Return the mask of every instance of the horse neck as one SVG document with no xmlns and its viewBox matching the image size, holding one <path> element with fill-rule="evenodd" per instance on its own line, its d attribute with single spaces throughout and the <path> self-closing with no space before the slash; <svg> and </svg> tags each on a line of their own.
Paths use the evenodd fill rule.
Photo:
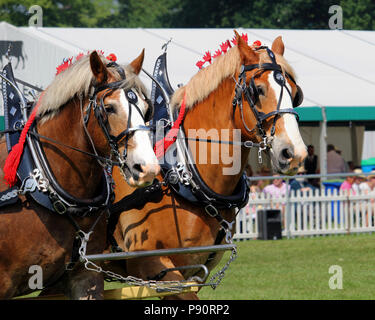
<svg viewBox="0 0 375 320">
<path fill-rule="evenodd" d="M 101 181 L 102 169 L 94 158 L 68 148 L 59 145 L 52 142 L 45 142 L 41 139 L 46 158 L 57 181 L 65 190 L 74 196 L 80 198 L 88 198 L 93 197 L 96 193 L 99 181 Z M 79 149 L 88 152 L 92 151 L 82 124 L 78 98 L 75 98 L 66 104 L 57 115 L 43 123 L 38 125 L 38 132 L 42 135 L 46 136 L 59 142 Z"/>
<path fill-rule="evenodd" d="M 249 153 L 249 149 L 222 143 L 215 143 L 197 142 L 189 140 L 189 145 L 197 168 L 202 178 L 209 187 L 217 193 L 231 196 L 244 170 Z M 193 139 L 197 137 L 225 141 L 233 141 L 235 127 L 234 127 L 232 111 L 232 101 L 234 94 L 234 80 L 230 77 L 222 82 L 204 101 L 195 105 L 193 109 L 189 110 L 184 120 L 184 125 L 185 134 L 189 136 L 189 131 L 194 134 L 194 130 L 198 130 L 203 129 L 206 133 L 210 132 L 214 134 L 206 137 L 198 135 L 190 135 Z M 233 156 L 233 148 L 235 148 L 235 156 L 232 162 L 228 164 L 228 160 Z M 208 160 L 203 163 L 205 157 L 201 154 L 206 152 Z"/>
</svg>

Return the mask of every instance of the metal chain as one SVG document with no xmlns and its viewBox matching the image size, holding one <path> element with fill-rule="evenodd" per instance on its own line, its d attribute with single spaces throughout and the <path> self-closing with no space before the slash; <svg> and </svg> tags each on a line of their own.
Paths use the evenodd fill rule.
<svg viewBox="0 0 375 320">
<path fill-rule="evenodd" d="M 221 282 L 225 275 L 226 270 L 228 269 L 230 264 L 237 258 L 237 248 L 233 247 L 231 251 L 231 254 L 229 259 L 226 263 L 221 270 L 220 270 L 210 278 L 209 285 L 213 288 L 211 289 L 216 289 L 217 287 Z M 229 244 L 233 244 L 233 242 L 231 232 L 229 228 L 226 228 L 226 239 Z M 216 281 L 216 282 L 213 281 L 217 280 Z"/>
<path fill-rule="evenodd" d="M 222 270 L 221 270 L 211 278 L 209 283 L 205 283 L 197 284 L 198 283 L 191 284 L 185 283 L 192 280 L 176 281 L 167 281 L 145 280 L 132 276 L 125 277 L 108 270 L 106 270 L 86 258 L 86 250 L 89 239 L 92 232 L 86 233 L 81 230 L 77 233 L 81 240 L 81 244 L 78 252 L 86 270 L 102 273 L 106 276 L 105 281 L 119 281 L 128 285 L 143 286 L 155 289 L 158 292 L 172 292 L 177 294 L 182 292 L 185 289 L 190 287 L 205 286 L 211 286 L 214 290 L 219 285 L 229 265 L 236 257 L 237 253 L 237 249 L 233 247 L 231 257 Z M 218 278 L 214 284 L 210 282 Z M 233 243 L 231 239 L 229 243 Z M 227 230 L 225 231 L 229 232 L 231 231 Z"/>
<path fill-rule="evenodd" d="M 86 258 L 86 249 L 89 238 L 92 232 L 86 233 L 81 231 L 77 234 L 81 239 L 81 243 L 80 247 L 78 251 L 82 262 L 87 270 L 102 273 L 111 279 L 115 279 L 115 281 L 119 281 L 128 284 L 126 285 L 144 286 L 155 289 L 158 292 L 172 292 L 177 294 L 181 292 L 185 289 L 191 287 L 203 286 L 207 286 L 211 284 L 186 284 L 190 280 L 178 281 L 168 281 L 144 280 L 133 276 L 129 276 L 125 277 L 121 275 L 108 270 L 105 270 L 101 267 Z"/>
</svg>

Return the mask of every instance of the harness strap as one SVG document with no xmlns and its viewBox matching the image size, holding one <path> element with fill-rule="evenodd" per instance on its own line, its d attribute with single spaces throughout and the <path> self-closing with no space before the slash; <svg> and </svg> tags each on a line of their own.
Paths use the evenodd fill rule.
<svg viewBox="0 0 375 320">
<path fill-rule="evenodd" d="M 107 158 L 99 156 L 98 154 L 95 154 L 88 152 L 82 150 L 65 144 L 53 139 L 40 134 L 34 131 L 31 131 L 28 133 L 36 138 L 41 138 L 50 142 L 52 142 L 59 145 L 81 153 L 101 161 L 108 164 L 109 162 L 111 165 L 115 165 L 119 166 L 120 165 L 119 162 L 117 162 Z"/>
<path fill-rule="evenodd" d="M 140 188 L 136 189 L 133 193 L 124 197 L 116 203 L 110 203 L 108 206 L 108 210 L 110 214 L 107 226 L 107 230 L 108 240 L 111 245 L 113 251 L 117 252 L 121 252 L 122 250 L 115 239 L 113 235 L 118 221 L 119 215 L 123 212 L 132 209 L 141 208 L 150 201 L 156 203 L 160 202 L 163 196 L 162 183 L 158 179 L 154 179 L 153 183 L 151 185 L 144 188 Z"/>
</svg>

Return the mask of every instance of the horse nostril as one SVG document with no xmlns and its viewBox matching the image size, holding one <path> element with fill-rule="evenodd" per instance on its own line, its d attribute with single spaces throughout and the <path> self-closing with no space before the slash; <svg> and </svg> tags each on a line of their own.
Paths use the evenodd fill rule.
<svg viewBox="0 0 375 320">
<path fill-rule="evenodd" d="M 142 166 L 140 164 L 136 164 L 134 165 L 133 166 L 133 170 L 136 171 L 141 172 L 139 173 L 143 172 Z"/>
<path fill-rule="evenodd" d="M 290 159 L 294 157 L 294 155 L 293 151 L 289 148 L 284 148 L 286 149 L 283 149 L 281 153 L 284 158 L 286 159 Z"/>
</svg>

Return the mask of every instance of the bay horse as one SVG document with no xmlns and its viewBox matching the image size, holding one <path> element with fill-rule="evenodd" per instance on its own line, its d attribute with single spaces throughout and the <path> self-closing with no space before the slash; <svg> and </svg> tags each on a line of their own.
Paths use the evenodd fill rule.
<svg viewBox="0 0 375 320">
<path fill-rule="evenodd" d="M 237 44 L 200 71 L 184 86 L 178 89 L 171 98 L 171 105 L 177 110 L 184 102 L 187 111 L 180 129 L 185 132 L 201 130 L 206 133 L 212 130 L 217 133 L 219 141 L 234 140 L 234 130 L 240 130 L 241 141 L 249 141 L 269 150 L 273 169 L 281 174 L 295 174 L 307 154 L 305 145 L 300 134 L 296 117 L 291 105 L 296 106 L 301 103 L 302 90 L 295 84 L 295 72 L 283 57 L 284 45 L 281 37 L 275 38 L 270 51 L 267 47 L 251 48 L 243 38 L 235 31 Z M 168 184 L 162 186 L 163 194 L 160 201 L 149 202 L 139 208 L 120 213 L 113 235 L 117 243 L 124 252 L 135 251 L 204 246 L 225 243 L 226 239 L 218 236 L 221 225 L 216 218 L 209 214 L 204 206 L 194 205 L 179 195 Z M 181 266 L 205 264 L 210 271 L 218 264 L 223 254 L 198 253 L 192 254 L 151 257 L 126 260 L 126 264 L 122 263 L 125 274 L 145 279 L 151 279 L 181 281 L 196 274 L 197 270 L 174 270 L 163 275 L 162 270 Z M 202 180 L 215 194 L 230 197 L 234 192 L 242 176 L 249 157 L 249 144 L 238 146 L 229 143 L 230 154 L 234 155 L 235 149 L 241 150 L 230 164 L 221 158 L 216 163 L 208 161 L 204 162 L 196 161 L 195 165 Z M 186 140 L 194 159 L 200 159 L 201 153 L 206 153 L 208 159 L 215 155 L 214 141 L 207 139 L 199 144 L 207 145 L 212 144 L 211 148 L 197 148 L 195 139 L 190 139 L 188 134 Z M 114 178 L 116 185 L 116 202 L 135 190 L 122 182 L 119 171 L 115 169 Z M 235 208 L 217 210 L 222 218 L 229 222 L 235 222 Z M 165 299 L 199 299 L 196 293 L 170 295 Z M 229 169 L 236 159 L 240 161 L 238 170 L 225 174 L 223 169 Z M 250 89 L 257 92 L 258 97 L 249 93 Z M 114 269 L 119 272 L 121 265 L 117 265 Z M 230 135 L 224 135 L 226 129 L 230 131 Z M 157 179 L 164 180 L 160 174 Z"/>
<path fill-rule="evenodd" d="M 93 200 L 102 197 L 103 167 L 108 170 L 107 163 L 122 164 L 122 180 L 133 187 L 139 187 L 149 184 L 158 173 L 160 168 L 154 153 L 149 135 L 145 130 L 145 114 L 151 108 L 147 97 L 145 87 L 138 77 L 144 58 L 144 51 L 127 66 L 120 66 L 95 51 L 78 59 L 65 70 L 57 75 L 40 98 L 35 120 L 40 145 L 56 183 L 63 191 L 65 199 L 73 199 L 77 205 L 69 207 L 73 211 L 58 209 L 54 212 L 37 203 L 28 193 L 20 195 L 20 199 L 15 205 L 0 207 L 0 298 L 7 299 L 32 292 L 30 279 L 34 274 L 28 270 L 38 270 L 29 267 L 39 267 L 42 272 L 42 283 L 44 288 L 58 281 L 62 282 L 65 295 L 73 299 L 99 299 L 103 297 L 104 282 L 101 274 L 86 270 L 80 263 L 70 267 L 71 271 L 66 271 L 68 263 L 73 261 L 74 247 L 79 232 L 94 231 L 87 244 L 87 253 L 100 253 L 105 249 L 107 220 L 105 203 L 96 205 L 98 210 L 93 210 L 95 205 Z M 2 169 L 7 157 L 6 139 L 2 138 L 0 144 L 0 164 Z M 74 211 L 82 202 L 90 209 L 76 216 Z M 0 168 L 0 180 L 4 181 L 4 171 Z M 6 190 L 6 186 L 2 181 L 0 191 Z M 132 102 L 124 95 L 132 93 Z"/>
</svg>

